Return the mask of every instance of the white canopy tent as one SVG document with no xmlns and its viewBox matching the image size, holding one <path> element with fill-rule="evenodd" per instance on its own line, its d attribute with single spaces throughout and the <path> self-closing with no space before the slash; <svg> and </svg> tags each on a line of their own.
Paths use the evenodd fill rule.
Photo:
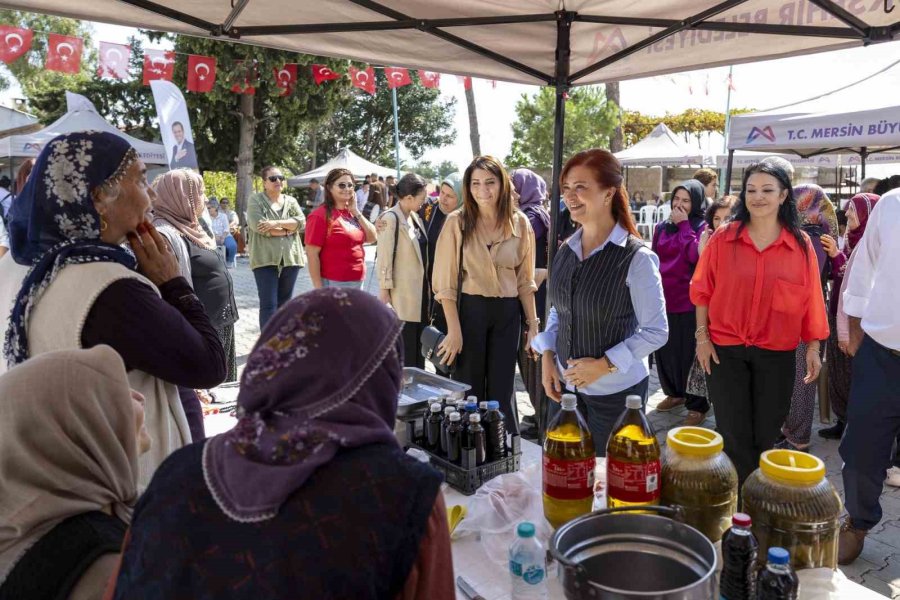
<svg viewBox="0 0 900 600">
<path fill-rule="evenodd" d="M 362 179 L 366 176 L 375 173 L 385 177 L 396 174 L 395 169 L 380 166 L 361 157 L 348 148 L 343 148 L 337 155 L 317 168 L 302 174 L 288 178 L 287 182 L 290 187 L 303 187 L 308 185 L 312 179 L 317 179 L 320 183 L 324 183 L 326 176 L 334 168 L 344 168 L 350 170 L 356 179 Z"/>
<path fill-rule="evenodd" d="M 51 125 L 34 133 L 19 135 L 13 135 L 0 140 L 0 156 L 15 157 L 37 157 L 44 145 L 58 135 L 77 131 L 96 130 L 112 133 L 127 140 L 137 151 L 141 159 L 148 164 L 158 164 L 167 165 L 165 150 L 162 145 L 143 141 L 128 135 L 122 132 L 110 124 L 98 114 L 92 110 L 84 109 L 66 113 Z"/>
<path fill-rule="evenodd" d="M 659 123 L 648 135 L 630 147 L 615 154 L 621 163 L 626 166 L 685 166 L 694 165 L 701 166 L 705 164 L 703 155 L 699 147 L 693 146 L 686 142 L 663 123 Z"/>
</svg>

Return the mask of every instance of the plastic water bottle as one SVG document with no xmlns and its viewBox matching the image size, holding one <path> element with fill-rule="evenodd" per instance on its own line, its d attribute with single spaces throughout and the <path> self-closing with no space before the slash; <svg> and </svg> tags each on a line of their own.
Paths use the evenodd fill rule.
<svg viewBox="0 0 900 600">
<path fill-rule="evenodd" d="M 535 526 L 529 522 L 523 522 L 518 525 L 517 532 L 518 538 L 511 546 L 509 552 L 509 565 L 512 583 L 512 592 L 511 597 L 517 600 L 547 600 L 545 551 L 541 543 L 535 536 Z"/>
<path fill-rule="evenodd" d="M 799 579 L 790 564 L 790 555 L 786 549 L 779 547 L 769 547 L 767 558 L 767 565 L 759 571 L 757 582 L 757 600 L 797 600 L 799 591 Z"/>
<path fill-rule="evenodd" d="M 723 569 L 720 581 L 720 597 L 724 600 L 754 600 L 756 596 L 755 591 L 755 580 L 758 543 L 751 531 L 752 522 L 750 517 L 743 513 L 735 513 L 732 518 L 733 525 L 722 537 Z"/>
</svg>

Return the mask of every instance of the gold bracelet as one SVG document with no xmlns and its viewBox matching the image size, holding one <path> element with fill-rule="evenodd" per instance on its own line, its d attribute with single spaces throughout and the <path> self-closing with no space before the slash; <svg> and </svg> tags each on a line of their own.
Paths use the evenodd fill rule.
<svg viewBox="0 0 900 600">
<path fill-rule="evenodd" d="M 697 346 L 710 343 L 710 341 L 708 338 L 704 340 L 698 340 L 696 344 Z"/>
<path fill-rule="evenodd" d="M 529 326 L 534 325 L 540 326 L 541 322 L 540 318 L 536 318 L 533 320 L 526 320 L 526 324 Z"/>
</svg>

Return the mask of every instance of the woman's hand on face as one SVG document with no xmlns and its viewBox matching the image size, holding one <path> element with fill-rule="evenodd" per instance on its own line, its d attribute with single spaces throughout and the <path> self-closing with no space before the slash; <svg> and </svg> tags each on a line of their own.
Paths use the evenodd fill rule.
<svg viewBox="0 0 900 600">
<path fill-rule="evenodd" d="M 438 348 L 437 353 L 440 358 L 442 363 L 449 366 L 453 364 L 456 358 L 463 348 L 463 341 L 461 331 L 451 328 L 446 335 Z"/>
<path fill-rule="evenodd" d="M 149 279 L 154 285 L 159 286 L 182 275 L 181 274 L 177 260 L 168 243 L 149 221 L 145 221 L 137 226 L 138 233 L 130 232 L 126 235 L 130 245 L 137 259 L 139 271 Z"/>
<path fill-rule="evenodd" d="M 579 358 L 568 360 L 568 368 L 562 373 L 568 384 L 578 387 L 584 387 L 596 381 L 610 372 L 605 358 Z"/>
<path fill-rule="evenodd" d="M 711 341 L 708 340 L 704 341 L 698 341 L 696 347 L 696 355 L 699 363 L 703 370 L 707 375 L 711 375 L 711 366 L 713 362 L 716 364 L 720 364 L 716 351 Z"/>
<path fill-rule="evenodd" d="M 820 236 L 820 240 L 823 248 L 829 257 L 832 258 L 836 257 L 839 253 L 838 245 L 835 240 L 828 234 Z"/>
<path fill-rule="evenodd" d="M 673 208 L 669 217 L 674 224 L 678 224 L 688 219 L 687 213 L 681 206 Z"/>
<path fill-rule="evenodd" d="M 806 375 L 803 380 L 804 384 L 809 384 L 813 382 L 818 378 L 822 365 L 818 347 L 810 346 L 807 350 L 805 359 L 807 370 Z"/>
<path fill-rule="evenodd" d="M 555 354 L 549 350 L 542 354 L 542 384 L 548 397 L 557 402 L 560 402 L 563 388 L 556 363 Z"/>
</svg>

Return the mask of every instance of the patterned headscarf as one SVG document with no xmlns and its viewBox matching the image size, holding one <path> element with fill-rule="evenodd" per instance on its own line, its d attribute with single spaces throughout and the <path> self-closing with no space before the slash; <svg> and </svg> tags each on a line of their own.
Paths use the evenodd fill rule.
<svg viewBox="0 0 900 600">
<path fill-rule="evenodd" d="M 448 185 L 453 189 L 457 199 L 457 203 L 456 210 L 463 206 L 463 177 L 458 173 L 453 173 L 446 176 L 442 181 L 442 185 Z"/>
<path fill-rule="evenodd" d="M 343 448 L 355 448 L 376 443 L 397 444 L 393 430 L 402 378 L 401 324 L 392 311 L 366 292 L 336 288 L 324 288 L 304 294 L 288 302 L 268 323 L 250 355 L 242 377 L 238 402 L 240 419 L 233 430 L 207 441 L 202 455 L 205 480 L 213 498 L 228 517 L 244 523 L 271 519 L 287 499 Z"/>
<path fill-rule="evenodd" d="M 859 242 L 863 236 L 869 216 L 880 198 L 879 195 L 868 193 L 861 193 L 852 197 L 850 201 L 854 206 L 859 223 L 857 229 L 851 231 L 848 227 L 847 236 L 848 244 L 851 251 Z"/>
<path fill-rule="evenodd" d="M 16 299 L 5 340 L 4 352 L 10 367 L 28 359 L 27 323 L 31 312 L 42 293 L 66 265 L 96 262 L 116 262 L 130 269 L 137 267 L 134 255 L 123 247 L 100 241 L 101 219 L 94 206 L 92 192 L 103 184 L 119 182 L 138 157 L 134 148 L 122 138 L 107 132 L 87 131 L 61 135 L 48 142 L 38 157 L 35 166 L 22 191 L 14 200 L 10 212 L 9 230 L 12 256 L 17 263 L 32 266 Z"/>
<path fill-rule="evenodd" d="M 154 180 L 153 185 L 157 197 L 153 204 L 155 217 L 154 224 L 158 223 L 171 225 L 183 237 L 196 246 L 207 249 L 216 250 L 216 241 L 207 234 L 200 224 L 199 216 L 207 202 L 205 195 L 201 192 L 202 186 L 202 177 L 191 169 L 179 169 L 166 172 Z"/>
<path fill-rule="evenodd" d="M 824 190 L 820 186 L 813 184 L 794 185 L 793 192 L 800 218 L 800 225 L 819 225 L 834 239 L 839 238 L 839 231 L 836 213 L 833 206 Z"/>
<path fill-rule="evenodd" d="M 529 217 L 536 238 L 540 238 L 549 231 L 551 218 L 543 203 L 547 196 L 547 187 L 544 179 L 529 169 L 521 168 L 513 171 L 511 175 L 513 186 L 519 195 L 519 209 Z M 542 224 L 542 228 L 536 224 Z"/>
</svg>

